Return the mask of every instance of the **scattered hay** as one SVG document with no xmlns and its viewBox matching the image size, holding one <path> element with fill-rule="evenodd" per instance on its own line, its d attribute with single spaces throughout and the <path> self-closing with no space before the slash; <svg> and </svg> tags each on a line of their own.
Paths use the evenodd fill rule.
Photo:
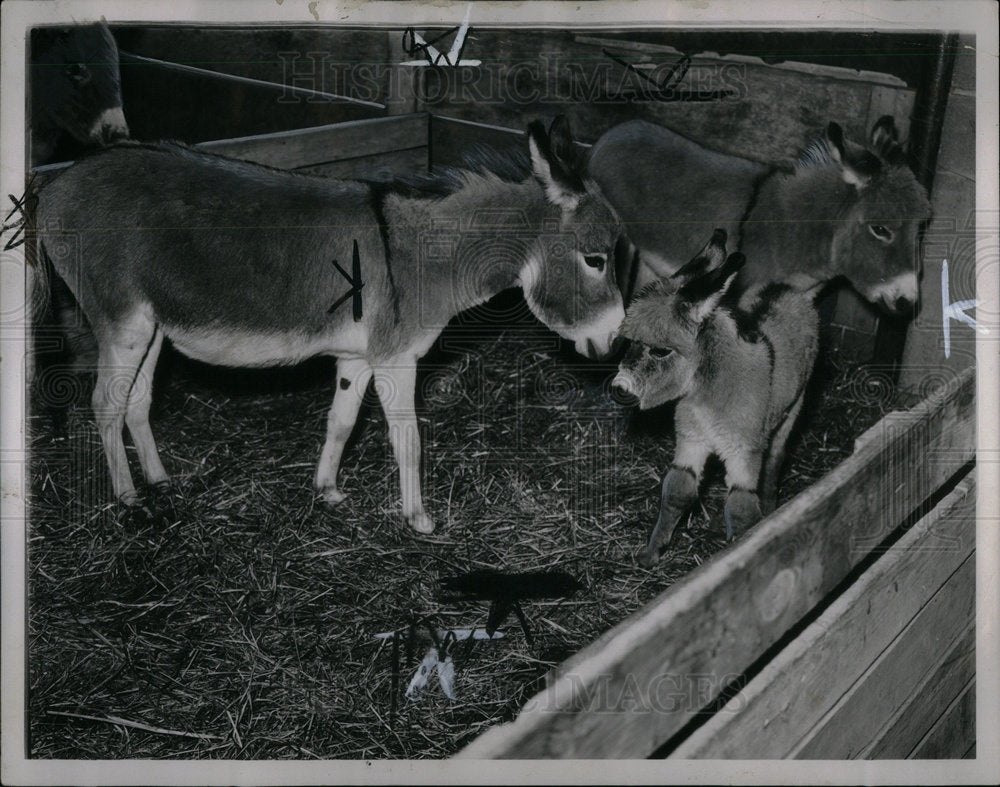
<svg viewBox="0 0 1000 787">
<path fill-rule="evenodd" d="M 509 719 L 543 683 L 544 672 L 606 631 L 724 546 L 722 473 L 711 467 L 700 506 L 680 528 L 660 567 L 638 568 L 633 556 L 643 546 L 657 514 L 659 483 L 672 454 L 671 409 L 639 414 L 620 407 L 607 391 L 614 368 L 577 359 L 539 327 L 517 327 L 487 339 L 478 334 L 449 333 L 448 352 L 436 351 L 422 367 L 425 497 L 439 530 L 419 539 L 401 525 L 397 475 L 379 407 L 364 408 L 340 476 L 350 498 L 334 511 L 317 502 L 310 484 L 333 388 L 333 364 L 322 360 L 281 372 L 222 372 L 169 355 L 159 371 L 152 423 L 178 491 L 164 521 L 128 521 L 112 503 L 99 440 L 82 393 L 59 422 L 43 409 L 32 418 L 32 504 L 29 537 L 29 723 L 31 756 L 49 758 L 409 758 L 449 756 L 491 725 Z M 440 604 L 438 578 L 476 569 L 515 571 L 566 570 L 584 586 L 569 600 L 524 603 L 536 643 L 530 650 L 515 620 L 507 621 L 505 639 L 457 647 L 457 702 L 449 701 L 434 683 L 415 703 L 402 698 L 391 726 L 392 644 L 373 635 L 407 627 L 413 617 L 433 616 L 440 626 L 483 626 L 485 603 Z M 891 392 L 860 369 L 827 365 L 818 369 L 802 428 L 792 442 L 780 494 L 784 502 L 849 455 L 855 437 L 889 409 Z M 403 667 L 403 689 L 427 643 L 417 643 Z"/>
</svg>

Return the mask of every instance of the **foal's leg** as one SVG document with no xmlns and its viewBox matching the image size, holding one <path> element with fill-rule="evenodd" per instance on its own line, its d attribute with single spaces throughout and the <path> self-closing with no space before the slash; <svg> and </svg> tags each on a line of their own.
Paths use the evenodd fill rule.
<svg viewBox="0 0 1000 787">
<path fill-rule="evenodd" d="M 337 487 L 337 477 L 344 448 L 354 428 L 363 397 L 372 375 L 372 369 L 366 361 L 359 359 L 337 359 L 338 386 L 328 416 L 326 438 L 317 467 L 314 482 L 326 503 L 335 504 L 344 500 L 345 496 Z"/>
<path fill-rule="evenodd" d="M 399 467 L 403 515 L 411 527 L 419 533 L 431 533 L 434 529 L 434 523 L 423 509 L 420 478 L 421 443 L 415 409 L 416 359 L 411 356 L 394 359 L 391 365 L 381 365 L 375 368 L 376 387 L 388 424 L 389 436 Z"/>
<path fill-rule="evenodd" d="M 646 548 L 638 557 L 638 562 L 645 567 L 652 567 L 658 562 L 661 549 L 669 543 L 675 528 L 681 517 L 686 513 L 697 497 L 697 491 L 706 461 L 711 452 L 708 446 L 698 440 L 686 440 L 679 443 L 670 469 L 662 482 L 661 503 L 657 521 Z"/>
<path fill-rule="evenodd" d="M 148 418 L 152 397 L 153 374 L 162 345 L 163 335 L 162 329 L 158 327 L 141 363 L 128 398 L 125 421 L 133 440 L 146 481 L 151 485 L 162 486 L 169 484 L 169 477 L 161 462 L 150 427 Z"/>
<path fill-rule="evenodd" d="M 788 439 L 803 404 L 804 392 L 798 397 L 774 435 L 764 466 L 761 485 L 761 506 L 763 514 L 768 514 L 775 509 L 777 497 L 776 493 L 778 476 L 785 457 L 785 450 Z"/>
<path fill-rule="evenodd" d="M 745 450 L 732 452 L 722 457 L 726 468 L 726 481 L 729 491 L 725 505 L 724 513 L 727 529 L 727 539 L 731 540 L 740 535 L 763 517 L 757 491 L 763 457 L 761 451 Z"/>
<path fill-rule="evenodd" d="M 93 410 L 109 466 L 114 493 L 119 500 L 128 505 L 135 505 L 139 502 L 130 473 L 122 437 L 122 431 L 130 395 L 142 362 L 154 340 L 155 327 L 149 320 L 139 317 L 115 327 L 114 332 L 108 332 L 100 341 L 98 373 L 92 399 Z"/>
</svg>

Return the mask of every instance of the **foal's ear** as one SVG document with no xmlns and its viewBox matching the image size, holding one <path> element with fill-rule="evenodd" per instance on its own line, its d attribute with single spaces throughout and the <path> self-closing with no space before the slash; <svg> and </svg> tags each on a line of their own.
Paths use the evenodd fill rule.
<svg viewBox="0 0 1000 787">
<path fill-rule="evenodd" d="M 832 122 L 828 125 L 826 136 L 831 154 L 836 161 L 840 165 L 844 181 L 853 185 L 860 190 L 880 171 L 881 166 L 877 157 L 869 151 L 861 149 L 845 140 L 842 128 L 836 122 Z"/>
<path fill-rule="evenodd" d="M 542 186 L 550 202 L 566 209 L 574 209 L 585 190 L 582 180 L 575 170 L 573 159 L 575 154 L 574 145 L 568 122 L 561 114 L 553 121 L 548 134 L 540 121 L 533 121 L 528 128 L 528 141 L 533 173 Z"/>
<path fill-rule="evenodd" d="M 716 228 L 708 244 L 691 260 L 669 277 L 679 285 L 688 282 L 720 267 L 726 259 L 726 251 L 727 233 L 723 228 Z"/>
<path fill-rule="evenodd" d="M 720 267 L 689 282 L 679 290 L 680 297 L 688 303 L 687 317 L 696 323 L 702 323 L 715 309 L 732 284 L 746 260 L 741 252 L 733 252 Z"/>
</svg>

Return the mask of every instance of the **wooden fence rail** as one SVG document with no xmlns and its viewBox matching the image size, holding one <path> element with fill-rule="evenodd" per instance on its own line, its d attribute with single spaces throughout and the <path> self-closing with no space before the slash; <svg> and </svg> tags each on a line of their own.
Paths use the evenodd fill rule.
<svg viewBox="0 0 1000 787">
<path fill-rule="evenodd" d="M 975 379 L 970 369 L 913 409 L 889 416 L 859 438 L 854 455 L 765 520 L 740 541 L 688 575 L 651 604 L 605 634 L 560 667 L 547 688 L 530 700 L 515 721 L 487 731 L 458 755 L 467 758 L 543 758 L 646 757 L 659 750 L 740 675 L 821 602 L 919 506 L 968 464 L 975 452 Z M 948 532 L 930 527 L 922 544 L 944 549 L 956 544 Z M 972 486 L 956 491 L 948 504 L 970 497 Z M 967 534 L 957 540 L 968 546 Z"/>
</svg>

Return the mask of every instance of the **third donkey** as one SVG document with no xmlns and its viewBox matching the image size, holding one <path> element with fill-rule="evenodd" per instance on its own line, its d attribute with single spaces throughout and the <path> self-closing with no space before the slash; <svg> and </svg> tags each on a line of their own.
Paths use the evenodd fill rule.
<svg viewBox="0 0 1000 787">
<path fill-rule="evenodd" d="M 718 228 L 704 250 L 673 276 L 644 287 L 629 308 L 620 334 L 632 341 L 613 383 L 615 387 L 637 398 L 642 410 L 678 399 L 675 415 L 677 442 L 673 463 L 663 482 L 660 514 L 648 545 L 638 559 L 645 566 L 654 565 L 678 522 L 695 500 L 705 463 L 710 455 L 718 454 L 725 464 L 728 493 L 724 511 L 729 539 L 739 535 L 775 507 L 777 476 L 784 457 L 785 445 L 802 405 L 805 387 L 815 362 L 818 340 L 818 316 L 810 295 L 781 284 L 769 284 L 739 305 L 724 297 L 745 260 L 739 252 L 726 257 L 726 232 Z"/>
</svg>

